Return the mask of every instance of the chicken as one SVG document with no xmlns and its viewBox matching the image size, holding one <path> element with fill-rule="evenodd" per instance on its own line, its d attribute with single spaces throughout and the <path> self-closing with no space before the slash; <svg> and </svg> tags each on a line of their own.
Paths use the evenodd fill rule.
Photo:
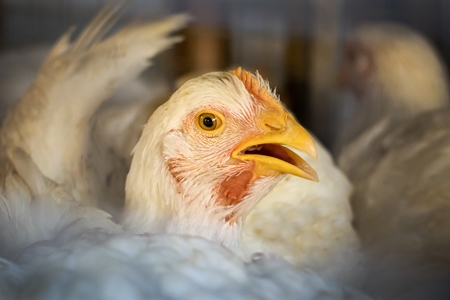
<svg viewBox="0 0 450 300">
<path fill-rule="evenodd" d="M 448 105 L 449 97 L 446 71 L 441 60 L 436 52 L 422 36 L 410 29 L 400 25 L 388 23 L 382 24 L 371 24 L 360 27 L 350 36 L 346 42 L 340 68 L 338 72 L 338 84 L 344 89 L 348 89 L 357 101 L 357 110 L 353 113 L 339 137 L 338 148 L 346 147 L 364 133 L 366 133 L 383 119 L 387 119 L 391 122 L 400 122 L 405 119 L 423 112 L 433 110 Z M 345 167 L 345 153 L 339 157 L 339 165 Z"/>
<path fill-rule="evenodd" d="M 363 259 L 359 247 L 359 240 L 352 226 L 352 213 L 349 202 L 351 186 L 347 179 L 335 165 L 327 150 L 316 139 L 319 161 L 305 157 L 307 161 L 317 172 L 320 179 L 319 183 L 304 180 L 292 175 L 287 175 L 273 189 L 250 213 L 244 224 L 242 242 L 252 252 L 262 251 L 279 255 L 299 268 L 309 268 L 320 274 L 346 284 L 359 285 L 363 277 Z M 110 113 L 101 115 L 95 123 L 103 125 L 95 128 L 93 143 L 102 155 L 96 159 L 96 169 L 102 156 L 106 163 L 100 168 L 106 181 L 111 182 L 108 197 L 116 200 L 113 207 L 121 207 L 126 174 L 129 169 L 130 160 L 128 154 L 137 142 L 141 133 L 142 120 L 150 115 L 155 104 L 155 100 L 151 100 L 146 107 L 141 103 L 128 107 L 108 107 Z M 111 171 L 112 161 L 121 166 Z M 110 145 L 106 151 L 105 144 Z M 115 209 L 107 211 L 115 213 Z"/>
<path fill-rule="evenodd" d="M 43 66 L 33 87 L 10 112 L 1 133 L 2 184 L 0 191 L 0 254 L 0 293 L 3 297 L 45 299 L 51 297 L 77 299 L 95 298 L 100 299 L 167 299 L 211 297 L 228 299 L 245 298 L 273 299 L 286 298 L 321 299 L 325 296 L 335 299 L 361 299 L 365 296 L 323 279 L 308 271 L 299 271 L 282 260 L 261 254 L 255 255 L 246 263 L 220 245 L 224 245 L 240 255 L 240 231 L 246 216 L 257 202 L 287 173 L 317 181 L 317 174 L 299 155 L 277 143 L 291 145 L 314 157 L 316 150 L 312 138 L 281 105 L 262 78 L 241 70 L 207 74 L 186 84 L 152 116 L 134 152 L 133 165 L 128 178 L 126 217 L 124 223 L 132 232 L 124 232 L 122 227 L 110 220 L 110 216 L 83 198 L 83 189 L 68 180 L 88 176 L 62 158 L 58 159 L 59 148 L 47 147 L 45 141 L 57 138 L 54 131 L 75 132 L 83 145 L 90 132 L 81 118 L 81 132 L 73 129 L 75 121 L 82 113 L 66 103 L 53 104 L 72 81 L 86 88 L 77 101 L 97 100 L 92 106 L 98 106 L 106 93 L 114 89 L 125 75 L 111 72 L 110 67 L 132 75 L 148 56 L 148 47 L 127 65 L 121 65 L 120 47 L 127 47 L 125 53 L 141 47 L 142 40 L 137 38 L 143 27 L 127 28 L 108 39 L 84 50 L 82 56 L 63 40 L 58 43 Z M 74 71 L 66 78 L 52 76 L 52 58 L 62 52 L 68 55 L 56 66 Z M 181 146 L 194 146 L 190 150 L 206 160 L 188 160 Z M 151 165 L 162 163 L 157 169 L 147 168 L 139 170 L 139 157 Z M 141 206 L 152 205 L 159 211 L 135 211 Z M 99 68 L 103 59 L 111 59 L 109 68 Z M 40 165 L 50 170 L 55 179 L 47 178 Z M 58 113 L 66 122 L 57 119 L 41 120 Z M 69 152 L 69 161 L 75 157 L 75 164 L 80 162 L 79 156 Z M 89 31 L 75 45 L 85 44 Z M 95 68 L 97 83 L 88 74 Z M 225 99 L 209 99 L 221 92 Z M 44 90 L 43 79 L 53 82 Z M 193 93 L 198 83 L 205 88 Z M 93 56 L 102 49 L 101 59 Z M 25 104 L 37 109 L 25 110 Z M 59 140 L 62 148 L 70 146 Z M 197 145 L 195 138 L 206 143 Z M 104 79 L 107 73 L 116 77 Z M 130 40 L 123 40 L 125 32 Z M 35 123 L 36 127 L 26 126 Z"/>
<path fill-rule="evenodd" d="M 307 181 L 292 175 L 288 175 L 279 182 L 259 204 L 251 211 L 244 224 L 242 240 L 246 247 L 255 251 L 262 251 L 277 254 L 299 268 L 309 268 L 322 275 L 342 283 L 359 286 L 364 278 L 364 260 L 360 248 L 359 240 L 352 226 L 353 217 L 349 201 L 352 188 L 345 175 L 335 166 L 334 162 L 327 149 L 314 138 L 318 152 L 319 160 L 314 160 L 305 155 L 305 159 L 314 169 L 320 178 L 319 182 Z M 178 86 L 195 76 L 190 74 L 189 78 L 178 79 Z M 110 134 L 107 139 L 113 140 L 114 136 Z M 299 155 L 306 154 L 291 149 Z M 120 114 L 128 114 L 125 110 Z"/>
<path fill-rule="evenodd" d="M 240 234 L 245 218 L 254 207 L 286 173 L 317 181 L 317 174 L 302 158 L 281 144 L 287 145 L 307 153 L 313 157 L 317 155 L 313 139 L 280 104 L 277 96 L 272 93 L 267 83 L 259 76 L 255 77 L 239 68 L 233 72 L 209 73 L 186 83 L 164 104 L 154 112 L 145 126 L 141 137 L 135 148 L 130 171 L 127 177 L 124 226 L 134 232 L 153 232 L 178 233 L 201 236 L 213 240 L 235 251 L 239 251 Z M 147 184 L 157 178 L 159 185 Z"/>
<path fill-rule="evenodd" d="M 123 29 L 108 39 L 101 39 L 114 23 L 120 6 L 113 6 L 104 10 L 80 36 L 74 43 L 69 42 L 70 32 L 63 36 L 54 47 L 43 64 L 35 82 L 20 101 L 11 110 L 4 122 L 0 138 L 0 146 L 5 149 L 12 147 L 20 148 L 31 155 L 32 159 L 47 177 L 58 183 L 67 187 L 78 201 L 94 204 L 98 201 L 98 189 L 102 188 L 100 180 L 88 167 L 88 150 L 92 116 L 104 100 L 108 98 L 116 86 L 133 79 L 148 66 L 147 60 L 180 40 L 180 37 L 169 37 L 168 34 L 183 26 L 189 19 L 183 15 L 173 16 L 155 23 L 135 23 Z"/>
<path fill-rule="evenodd" d="M 325 149 L 318 143 L 320 157 L 318 162 L 311 159 L 307 161 L 319 172 L 320 183 L 308 182 L 291 174 L 281 180 L 264 200 L 260 202 L 250 214 L 243 226 L 243 245 L 246 253 L 265 252 L 279 255 L 300 268 L 308 268 L 339 282 L 355 284 L 361 279 L 361 259 L 358 240 L 351 226 L 352 213 L 349 208 L 348 198 L 351 188 L 347 180 L 335 166 Z M 71 163 L 72 156 L 67 158 L 69 163 L 52 164 L 56 175 L 51 179 L 59 183 L 67 183 L 70 187 L 75 181 L 80 184 L 72 187 L 76 199 L 84 203 L 93 202 L 100 202 L 100 207 L 117 216 L 117 212 L 111 207 L 120 207 L 123 203 L 125 180 L 129 167 L 129 153 L 141 134 L 141 126 L 151 113 L 155 102 L 139 103 L 126 106 L 121 104 L 105 106 L 95 113 L 92 131 L 88 134 L 89 128 L 80 133 L 79 127 L 73 128 L 73 132 L 79 132 L 80 136 L 87 134 L 86 143 L 87 153 L 85 174 L 76 169 L 78 165 Z M 78 99 L 80 105 L 95 99 L 98 104 L 107 99 L 105 95 L 98 95 L 96 90 L 91 89 L 92 95 Z M 40 133 L 33 132 L 35 140 L 44 140 L 38 135 L 48 132 L 44 127 Z M 61 124 L 61 128 L 71 128 L 76 122 Z M 78 115 L 90 119 L 94 109 L 84 112 L 87 116 Z M 88 80 L 80 85 L 89 87 L 92 81 Z M 68 82 L 66 94 L 73 95 Z M 87 49 L 85 55 L 94 55 L 89 52 L 96 49 Z M 104 69 L 108 76 L 115 75 Z M 127 88 L 122 97 L 127 98 Z M 64 174 L 66 178 L 59 178 L 59 174 Z M 93 199 L 86 202 L 84 196 Z M 39 157 L 35 157 L 36 162 L 39 166 Z M 80 67 L 79 72 L 87 72 Z M 129 42 L 139 43 L 138 39 Z M 84 183 L 87 177 L 89 185 Z M 116 76 L 127 76 L 120 73 Z M 35 150 L 42 146 L 36 145 Z M 83 187 L 87 187 L 83 193 Z"/>
<path fill-rule="evenodd" d="M 356 136 L 352 133 L 346 137 L 347 141 L 338 159 L 339 164 L 354 184 L 354 194 L 352 198 L 356 228 L 361 239 L 364 251 L 368 254 L 370 270 L 367 286 L 372 295 L 388 299 L 402 296 L 408 299 L 441 299 L 450 296 L 450 246 L 449 199 L 450 185 L 447 180 L 450 173 L 450 114 L 446 71 L 436 53 L 420 35 L 399 25 L 368 25 L 358 30 L 347 46 L 342 68 L 343 82 L 353 93 L 358 100 L 359 107 L 351 125 L 361 132 Z"/>
</svg>

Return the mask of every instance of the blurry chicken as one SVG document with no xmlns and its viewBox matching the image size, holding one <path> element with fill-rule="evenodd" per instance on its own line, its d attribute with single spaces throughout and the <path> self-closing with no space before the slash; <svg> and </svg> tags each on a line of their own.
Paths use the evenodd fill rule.
<svg viewBox="0 0 450 300">
<path fill-rule="evenodd" d="M 340 136 L 338 147 L 348 146 L 352 142 L 384 119 L 394 122 L 400 122 L 404 119 L 428 111 L 448 105 L 449 97 L 446 71 L 441 60 L 434 49 L 430 45 L 421 35 L 401 25 L 387 23 L 362 26 L 351 35 L 346 42 L 338 77 L 338 84 L 343 88 L 348 89 L 356 100 L 357 111 L 354 112 Z M 339 162 L 340 166 L 346 162 Z"/>
<path fill-rule="evenodd" d="M 375 295 L 388 298 L 427 299 L 447 299 L 450 295 L 450 186 L 448 179 L 450 174 L 450 112 L 447 107 L 449 99 L 446 72 L 436 53 L 419 34 L 398 25 L 382 24 L 365 26 L 356 31 L 346 46 L 340 75 L 342 82 L 356 97 L 359 106 L 349 124 L 349 130 L 343 137 L 343 147 L 338 160 L 339 164 L 354 184 L 353 204 L 356 228 L 372 263 L 368 286 Z"/>
<path fill-rule="evenodd" d="M 291 175 L 286 176 L 250 213 L 244 225 L 243 242 L 249 253 L 260 251 L 277 254 L 299 267 L 312 269 L 320 274 L 345 283 L 354 283 L 361 280 L 361 257 L 359 253 L 359 242 L 351 226 L 352 215 L 348 201 L 351 188 L 346 178 L 335 166 L 327 151 L 318 143 L 319 161 L 307 160 L 319 174 L 320 183 L 309 182 Z M 129 96 L 134 90 L 135 84 L 128 88 L 126 84 L 119 93 L 114 95 L 117 100 L 115 105 L 105 105 L 93 116 L 93 128 L 86 140 L 86 145 L 83 149 L 85 157 L 83 161 L 87 161 L 86 174 L 82 175 L 76 168 L 79 164 L 70 163 L 69 168 L 62 164 L 53 164 L 55 174 L 73 174 L 67 179 L 52 178 L 58 182 L 71 184 L 71 178 L 83 176 L 89 179 L 87 192 L 75 196 L 82 201 L 88 192 L 94 203 L 99 198 L 101 207 L 117 216 L 117 211 L 110 207 L 120 209 L 123 204 L 125 180 L 131 160 L 129 154 L 140 136 L 143 124 L 154 110 L 156 100 L 145 102 L 137 101 L 131 104 L 124 104 L 133 97 Z M 84 101 L 89 102 L 94 97 L 93 93 L 90 97 L 77 98 L 79 109 L 83 106 Z M 77 118 L 89 119 L 94 110 L 90 108 L 84 117 L 80 112 Z M 60 126 L 68 129 L 78 123 L 74 121 Z M 108 98 L 103 94 L 94 100 L 98 103 Z M 88 87 L 92 81 L 88 81 L 80 85 Z M 71 97 L 76 94 L 67 89 L 67 92 Z M 85 129 L 80 135 L 86 134 L 91 129 Z M 80 182 L 83 188 L 83 180 L 78 179 L 74 182 Z M 79 132 L 79 128 L 75 127 L 72 132 Z M 77 185 L 71 189 L 78 189 Z M 63 96 L 58 101 L 64 100 Z"/>
</svg>

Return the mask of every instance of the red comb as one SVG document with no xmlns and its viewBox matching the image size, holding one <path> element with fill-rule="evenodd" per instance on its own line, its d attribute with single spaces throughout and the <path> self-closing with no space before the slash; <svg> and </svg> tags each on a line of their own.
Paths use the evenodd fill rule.
<svg viewBox="0 0 450 300">
<path fill-rule="evenodd" d="M 260 89 L 260 84 L 257 78 L 251 73 L 245 70 L 240 67 L 239 67 L 235 70 L 231 71 L 231 74 L 232 73 L 238 77 L 243 83 L 248 92 L 252 94 L 259 99 L 265 101 L 273 101 L 275 100 L 272 94 L 268 92 L 264 86 L 263 85 Z"/>
</svg>

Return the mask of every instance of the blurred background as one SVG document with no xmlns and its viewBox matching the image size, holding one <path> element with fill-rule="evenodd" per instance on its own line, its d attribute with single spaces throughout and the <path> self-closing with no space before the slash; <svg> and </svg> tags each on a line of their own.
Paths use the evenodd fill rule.
<svg viewBox="0 0 450 300">
<path fill-rule="evenodd" d="M 159 17 L 175 12 L 188 12 L 196 18 L 187 29 L 182 32 L 186 40 L 170 51 L 159 56 L 154 67 L 161 75 L 174 81 L 181 76 L 223 69 L 230 69 L 240 65 L 252 72 L 257 70 L 276 88 L 282 99 L 304 125 L 320 138 L 326 146 L 332 147 L 341 120 L 345 115 L 345 107 L 334 87 L 342 40 L 354 27 L 362 23 L 377 21 L 393 21 L 405 24 L 425 35 L 439 51 L 448 66 L 450 59 L 450 1 L 446 0 L 232 0 L 155 0 L 139 1 L 130 1 L 129 17 L 144 16 Z M 0 52 L 15 52 L 33 45 L 51 44 L 72 25 L 82 28 L 109 0 L 0 0 Z M 0 67 L 2 76 L 6 76 L 8 65 L 4 63 Z M 24 57 L 23 64 L 35 64 Z"/>
</svg>

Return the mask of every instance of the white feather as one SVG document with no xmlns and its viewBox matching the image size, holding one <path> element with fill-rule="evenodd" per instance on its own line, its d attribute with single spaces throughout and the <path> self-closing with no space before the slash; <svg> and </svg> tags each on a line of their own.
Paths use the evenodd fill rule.
<svg viewBox="0 0 450 300">
<path fill-rule="evenodd" d="M 53 48 L 43 64 L 33 85 L 18 103 L 11 110 L 2 127 L 1 141 L 2 147 L 19 147 L 27 152 L 46 176 L 60 184 L 66 185 L 77 200 L 92 203 L 96 201 L 94 197 L 98 179 L 91 175 L 86 166 L 86 161 L 89 133 L 91 129 L 91 117 L 99 107 L 112 93 L 117 86 L 132 80 L 149 65 L 148 59 L 179 41 L 180 37 L 169 37 L 168 34 L 184 25 L 188 19 L 185 15 L 173 16 L 155 23 L 136 23 L 124 28 L 105 40 L 104 35 L 112 24 L 119 7 L 114 6 L 103 11 L 73 43 L 69 43 L 70 33 L 64 35 Z"/>
<path fill-rule="evenodd" d="M 6 261 L 0 269 L 0 278 L 7 280 L 11 285 L 0 286 L 2 296 L 9 292 L 10 298 L 1 299 L 25 299 L 29 298 L 46 300 L 57 299 L 128 299 L 132 300 L 145 299 L 324 299 L 370 299 L 362 294 L 320 278 L 310 271 L 298 271 L 282 260 L 261 254 L 257 255 L 248 263 L 244 263 L 221 246 L 203 239 L 185 236 L 168 235 L 140 236 L 127 234 L 113 235 L 103 233 L 99 231 L 91 231 L 77 237 L 69 242 L 37 245 L 27 251 L 33 252 L 33 256 L 20 257 L 15 265 Z"/>
</svg>

